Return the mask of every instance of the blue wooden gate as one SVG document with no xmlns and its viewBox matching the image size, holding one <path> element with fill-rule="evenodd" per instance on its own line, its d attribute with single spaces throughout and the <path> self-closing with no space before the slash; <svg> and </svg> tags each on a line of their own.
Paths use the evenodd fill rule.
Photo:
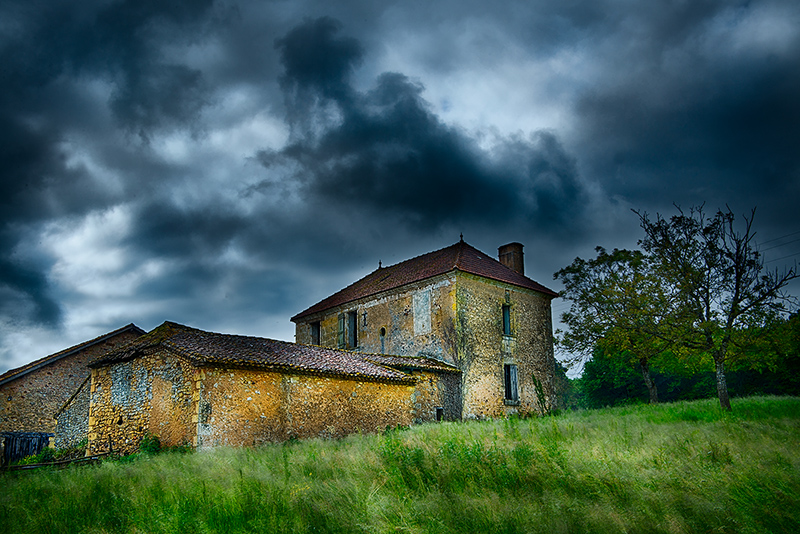
<svg viewBox="0 0 800 534">
<path fill-rule="evenodd" d="M 2 465 L 6 466 L 11 463 L 27 456 L 38 454 L 44 447 L 48 446 L 50 437 L 55 435 L 51 433 L 22 432 L 0 432 L 0 437 L 4 442 L 3 458 Z"/>
</svg>

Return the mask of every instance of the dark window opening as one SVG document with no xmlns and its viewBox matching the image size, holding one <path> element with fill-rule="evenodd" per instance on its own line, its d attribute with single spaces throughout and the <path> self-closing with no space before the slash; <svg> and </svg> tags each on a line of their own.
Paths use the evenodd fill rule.
<svg viewBox="0 0 800 534">
<path fill-rule="evenodd" d="M 202 401 L 199 406 L 200 424 L 207 424 L 210 422 L 212 410 L 210 402 Z"/>
<path fill-rule="evenodd" d="M 503 331 L 503 335 L 511 335 L 510 307 L 510 305 L 503 304 L 502 309 Z"/>
<path fill-rule="evenodd" d="M 435 420 L 438 422 L 443 420 L 444 411 L 443 407 L 435 407 Z"/>
<path fill-rule="evenodd" d="M 380 334 L 381 354 L 385 354 L 385 344 L 386 328 L 381 326 L 380 330 Z"/>
<path fill-rule="evenodd" d="M 357 325 L 357 311 L 351 311 L 347 313 L 347 317 L 348 343 L 348 348 L 356 348 L 358 344 Z"/>
<path fill-rule="evenodd" d="M 311 323 L 311 344 L 316 345 L 320 345 L 320 332 L 321 330 L 320 323 L 319 321 Z"/>
<path fill-rule="evenodd" d="M 504 364 L 504 371 L 505 401 L 511 403 L 519 403 L 518 392 L 517 369 L 516 364 Z"/>
</svg>

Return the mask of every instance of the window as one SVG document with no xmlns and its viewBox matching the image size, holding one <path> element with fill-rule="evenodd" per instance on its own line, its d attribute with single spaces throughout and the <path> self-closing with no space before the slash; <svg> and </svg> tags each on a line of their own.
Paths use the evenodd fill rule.
<svg viewBox="0 0 800 534">
<path fill-rule="evenodd" d="M 515 404 L 519 403 L 518 393 L 517 366 L 514 364 L 504 364 L 504 371 L 505 399 L 507 404 Z"/>
<path fill-rule="evenodd" d="M 504 335 L 510 336 L 511 334 L 510 306 L 511 305 L 505 304 L 502 307 L 503 332 Z"/>
<path fill-rule="evenodd" d="M 339 349 L 346 348 L 346 318 L 345 314 L 341 313 L 338 316 L 337 342 L 337 345 Z"/>
<path fill-rule="evenodd" d="M 316 345 L 320 345 L 320 333 L 321 329 L 319 321 L 311 323 L 311 344 Z"/>
<path fill-rule="evenodd" d="M 357 311 L 351 311 L 347 313 L 348 344 L 348 348 L 356 348 L 358 344 L 357 327 Z"/>
<path fill-rule="evenodd" d="M 444 408 L 442 407 L 435 407 L 435 420 L 438 422 L 443 420 L 444 412 Z"/>
<path fill-rule="evenodd" d="M 386 328 L 381 326 L 380 331 L 380 338 L 381 350 L 381 354 L 385 354 L 385 346 Z"/>
</svg>

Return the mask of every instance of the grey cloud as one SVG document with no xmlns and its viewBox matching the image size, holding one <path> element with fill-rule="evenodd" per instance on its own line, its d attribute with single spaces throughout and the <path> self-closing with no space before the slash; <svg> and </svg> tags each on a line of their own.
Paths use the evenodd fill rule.
<svg viewBox="0 0 800 534">
<path fill-rule="evenodd" d="M 283 85 L 291 102 L 301 90 L 305 101 L 329 103 L 328 120 L 319 121 L 318 108 L 293 107 L 288 119 L 291 123 L 297 119 L 292 113 L 302 110 L 299 120 L 309 124 L 315 121 L 318 131 L 307 131 L 281 150 L 261 151 L 258 156 L 268 172 L 303 182 L 305 196 L 315 204 L 333 203 L 345 209 L 366 209 L 375 214 L 393 213 L 411 227 L 428 230 L 463 220 L 506 223 L 520 216 L 534 224 L 555 227 L 576 223 L 580 215 L 583 191 L 573 159 L 566 155 L 554 132 L 537 132 L 530 140 L 518 137 L 500 140 L 494 152 L 501 155 L 499 159 L 481 148 L 464 132 L 441 122 L 422 97 L 423 85 L 399 73 L 385 72 L 378 77 L 374 88 L 362 94 L 351 86 L 350 75 L 361 57 L 359 43 L 337 36 L 340 25 L 328 18 L 304 23 L 277 42 L 285 67 Z M 323 67 L 312 67 L 305 59 L 312 48 L 318 58 L 325 58 Z M 566 206 L 573 215 L 569 220 L 561 215 Z"/>
</svg>

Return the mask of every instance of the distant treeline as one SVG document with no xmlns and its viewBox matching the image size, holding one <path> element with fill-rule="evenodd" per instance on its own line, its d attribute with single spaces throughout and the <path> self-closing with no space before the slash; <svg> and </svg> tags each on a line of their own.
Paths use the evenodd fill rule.
<svg viewBox="0 0 800 534">
<path fill-rule="evenodd" d="M 756 395 L 787 395 L 800 396 L 800 316 L 796 314 L 779 328 L 774 331 L 774 342 L 762 345 L 765 354 L 752 354 L 737 361 L 726 374 L 728 388 L 732 396 L 741 397 Z M 596 408 L 635 403 L 648 403 L 650 394 L 643 380 L 640 367 L 612 350 L 598 348 L 594 352 L 591 360 L 586 363 L 581 378 L 568 380 L 563 372 L 560 381 L 561 397 L 560 408 Z M 716 379 L 714 371 L 699 371 L 688 368 L 666 370 L 654 365 L 651 369 L 652 378 L 658 389 L 659 401 L 664 402 L 708 398 L 716 396 Z"/>
</svg>

